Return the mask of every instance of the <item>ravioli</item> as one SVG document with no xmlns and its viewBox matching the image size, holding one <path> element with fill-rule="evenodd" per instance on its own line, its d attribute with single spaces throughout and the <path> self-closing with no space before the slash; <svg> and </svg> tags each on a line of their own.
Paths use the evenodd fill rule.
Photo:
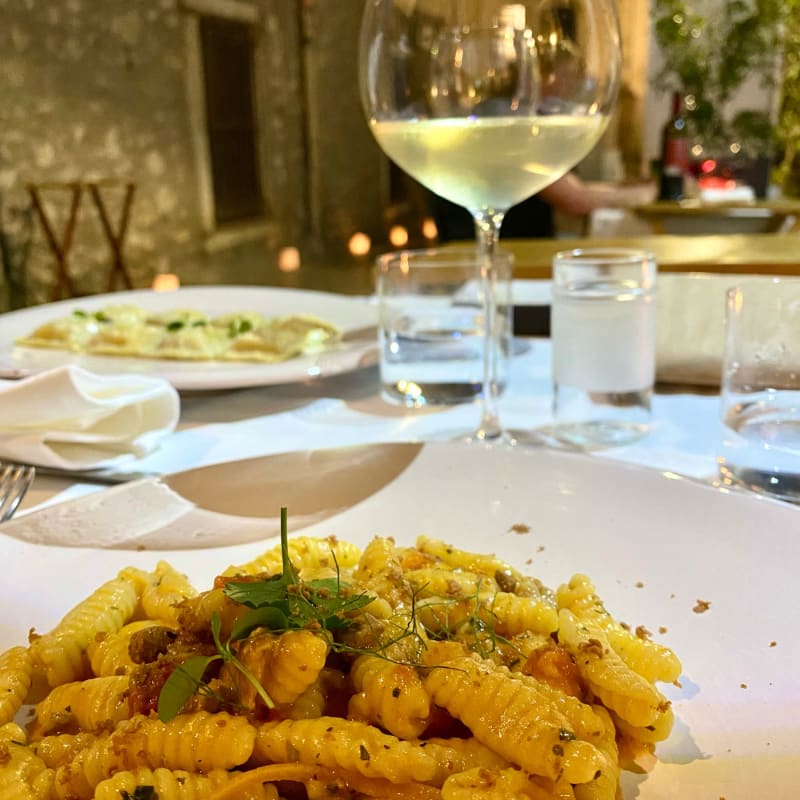
<svg viewBox="0 0 800 800">
<path fill-rule="evenodd" d="M 222 356 L 227 360 L 252 360 L 264 362 L 275 362 L 302 355 L 319 352 L 340 338 L 340 332 L 336 327 L 325 321 L 310 315 L 291 315 L 268 320 L 263 326 L 234 337 L 229 347 Z"/>
<path fill-rule="evenodd" d="M 17 344 L 34 347 L 66 350 L 78 352 L 84 349 L 86 344 L 100 329 L 101 324 L 93 315 L 70 315 L 72 316 L 49 321 L 38 327 L 30 334 L 17 340 Z"/>
<path fill-rule="evenodd" d="M 84 352 L 91 354 L 139 356 L 150 356 L 156 349 L 163 335 L 163 330 L 156 326 L 130 323 L 126 324 L 112 322 L 102 325 L 96 334 L 89 339 L 84 348 Z"/>
<path fill-rule="evenodd" d="M 214 360 L 227 345 L 224 331 L 204 323 L 203 325 L 187 325 L 170 330 L 168 325 L 154 353 L 154 357 L 178 360 Z"/>
<path fill-rule="evenodd" d="M 174 309 L 160 312 L 151 312 L 147 314 L 146 321 L 151 324 L 160 325 L 169 329 L 175 329 L 179 327 L 203 324 L 208 324 L 208 318 L 206 314 L 202 312 L 190 309 Z"/>
<path fill-rule="evenodd" d="M 56 349 L 89 354 L 192 361 L 232 361 L 266 363 L 278 363 L 301 355 L 320 352 L 340 339 L 340 330 L 329 322 L 308 314 L 287 315 L 271 318 L 252 310 L 232 311 L 212 317 L 201 311 L 190 309 L 170 309 L 152 312 L 135 305 L 116 304 L 91 312 L 76 310 L 70 316 L 52 320 L 40 326 L 29 335 L 16 340 L 17 345 Z"/>
</svg>

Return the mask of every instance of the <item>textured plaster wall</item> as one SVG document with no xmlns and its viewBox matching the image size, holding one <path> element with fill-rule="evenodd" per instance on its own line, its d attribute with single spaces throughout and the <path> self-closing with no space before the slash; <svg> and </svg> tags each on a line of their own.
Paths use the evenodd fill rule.
<svg viewBox="0 0 800 800">
<path fill-rule="evenodd" d="M 358 46 L 363 0 L 305 0 L 304 28 L 307 45 L 305 62 L 309 97 L 309 160 L 312 169 L 311 204 L 312 217 L 322 237 L 335 247 L 337 239 L 348 237 L 355 230 L 364 230 L 376 238 L 386 234 L 383 213 L 386 203 L 388 165 L 367 126 L 358 89 Z"/>
<path fill-rule="evenodd" d="M 209 235 L 203 226 L 186 84 L 185 10 L 179 0 L 0 0 L 0 219 L 12 246 L 23 242 L 28 183 L 108 179 L 133 180 L 138 186 L 124 255 L 136 286 L 147 286 L 158 272 L 177 272 L 184 283 L 279 283 L 275 254 L 283 245 L 296 244 L 323 259 L 342 262 L 348 237 L 356 230 L 380 232 L 384 162 L 366 127 L 358 100 L 356 61 L 361 0 L 246 0 L 260 9 L 256 94 L 261 120 L 260 139 L 261 173 L 271 224 L 266 238 L 230 247 L 209 247 Z M 80 294 L 104 290 L 111 258 L 93 204 L 84 196 L 69 269 Z M 54 274 L 53 260 L 39 224 L 35 222 L 27 265 L 30 303 L 49 300 Z M 66 196 L 48 193 L 48 211 L 63 226 Z"/>
<path fill-rule="evenodd" d="M 147 284 L 155 272 L 190 270 L 200 233 L 195 199 L 194 178 L 185 101 L 182 21 L 174 0 L 0 0 L 0 85 L 3 97 L 0 125 L 0 186 L 7 210 L 27 204 L 26 184 L 42 182 L 107 179 L 135 180 L 137 192 L 126 251 L 132 276 L 138 285 Z M 96 210 L 85 196 L 71 256 L 71 271 L 79 290 L 89 292 L 101 285 L 111 257 L 102 237 Z M 35 224 L 29 267 L 34 300 L 46 295 L 53 259 L 43 239 L 40 226 Z M 67 196 L 48 192 L 48 210 L 62 222 Z"/>
</svg>

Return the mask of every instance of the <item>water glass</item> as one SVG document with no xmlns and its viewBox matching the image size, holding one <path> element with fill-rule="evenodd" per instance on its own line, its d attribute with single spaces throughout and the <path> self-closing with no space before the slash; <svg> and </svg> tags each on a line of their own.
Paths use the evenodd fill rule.
<svg viewBox="0 0 800 800">
<path fill-rule="evenodd" d="M 628 249 L 588 248 L 557 253 L 553 260 L 553 286 L 551 330 L 553 353 L 553 394 L 554 435 L 560 440 L 574 446 L 591 449 L 633 442 L 645 434 L 649 425 L 652 392 L 655 379 L 655 290 L 657 267 L 655 258 L 650 252 Z"/>
<path fill-rule="evenodd" d="M 727 290 L 726 328 L 721 385 L 722 442 L 718 462 L 723 484 L 742 486 L 786 500 L 800 502 L 800 279 L 792 278 L 744 282 Z"/>
<path fill-rule="evenodd" d="M 482 280 L 481 269 L 485 262 L 475 249 L 447 248 L 387 253 L 377 259 L 377 287 L 379 309 L 380 371 L 383 395 L 386 399 L 416 408 L 431 404 L 455 404 L 474 401 L 482 392 L 485 357 L 489 360 L 491 392 L 498 396 L 506 386 L 511 335 L 511 277 L 513 256 L 501 251 L 494 260 L 491 283 L 496 296 L 494 325 L 485 320 L 483 293 L 489 285 Z"/>
</svg>

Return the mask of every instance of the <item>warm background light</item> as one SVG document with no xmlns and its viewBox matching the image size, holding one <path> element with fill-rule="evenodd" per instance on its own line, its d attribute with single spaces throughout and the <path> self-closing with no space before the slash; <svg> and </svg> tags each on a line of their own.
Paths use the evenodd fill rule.
<svg viewBox="0 0 800 800">
<path fill-rule="evenodd" d="M 173 291 L 178 289 L 180 286 L 180 282 L 179 278 L 176 274 L 168 273 L 163 273 L 155 276 L 152 286 L 152 290 L 159 292 Z"/>
<path fill-rule="evenodd" d="M 432 218 L 425 218 L 422 223 L 421 229 L 424 237 L 427 239 L 433 240 L 437 238 L 438 234 L 438 229 L 435 222 Z"/>
<path fill-rule="evenodd" d="M 352 236 L 349 241 L 348 248 L 350 253 L 355 256 L 365 256 L 370 252 L 372 244 L 370 237 L 366 234 L 359 232 Z"/>
<path fill-rule="evenodd" d="M 301 266 L 301 257 L 298 248 L 291 246 L 280 249 L 278 256 L 278 264 L 279 270 L 286 273 L 295 272 L 299 270 Z"/>
<path fill-rule="evenodd" d="M 401 225 L 393 225 L 389 232 L 389 239 L 392 245 L 396 247 L 402 247 L 408 244 L 409 236 L 407 229 Z"/>
</svg>

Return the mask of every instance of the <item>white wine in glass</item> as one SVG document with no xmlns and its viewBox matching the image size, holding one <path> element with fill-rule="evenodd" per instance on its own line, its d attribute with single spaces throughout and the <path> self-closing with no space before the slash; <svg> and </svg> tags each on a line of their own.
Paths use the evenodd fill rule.
<svg viewBox="0 0 800 800">
<path fill-rule="evenodd" d="M 495 0 L 367 0 L 361 30 L 360 77 L 363 104 L 372 131 L 384 152 L 404 170 L 435 193 L 466 208 L 473 216 L 483 261 L 485 342 L 481 422 L 474 436 L 481 440 L 497 439 L 502 432 L 497 409 L 494 375 L 495 312 L 492 264 L 505 211 L 558 179 L 589 153 L 605 129 L 617 95 L 620 67 L 619 29 L 614 0 L 527 0 L 518 3 Z"/>
</svg>

